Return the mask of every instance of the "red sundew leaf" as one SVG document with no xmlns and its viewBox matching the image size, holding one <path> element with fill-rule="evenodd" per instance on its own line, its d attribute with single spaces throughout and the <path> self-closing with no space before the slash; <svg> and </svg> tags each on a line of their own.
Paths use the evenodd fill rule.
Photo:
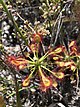
<svg viewBox="0 0 80 107">
<path fill-rule="evenodd" d="M 71 61 L 67 61 L 69 62 L 65 62 L 64 66 L 66 67 L 71 65 L 75 63 Z"/>
<path fill-rule="evenodd" d="M 69 47 L 75 46 L 76 45 L 76 41 L 71 41 L 71 44 L 70 42 Z"/>
<path fill-rule="evenodd" d="M 33 37 L 34 41 L 38 43 L 42 41 L 41 35 L 39 34 L 34 34 Z"/>
<path fill-rule="evenodd" d="M 66 62 L 65 65 L 65 67 L 67 67 L 71 69 L 73 71 L 77 70 L 76 69 L 76 66 L 74 62 L 72 61 L 68 62 Z"/>
<path fill-rule="evenodd" d="M 53 60 L 59 60 L 59 57 L 55 56 L 54 55 Z"/>
<path fill-rule="evenodd" d="M 25 69 L 26 68 L 26 64 L 22 64 L 17 67 L 19 71 L 20 70 Z"/>
<path fill-rule="evenodd" d="M 42 92 L 46 92 L 48 88 L 47 89 L 44 85 L 43 86 L 41 82 L 39 89 L 40 87 L 40 89 Z"/>
<path fill-rule="evenodd" d="M 25 87 L 28 86 L 30 82 L 30 77 L 27 77 L 23 82 L 22 84 L 24 88 Z"/>
<path fill-rule="evenodd" d="M 71 60 L 72 61 L 64 62 L 60 62 L 56 61 L 56 64 L 61 67 L 66 67 L 67 69 L 67 67 L 71 69 L 73 71 L 77 70 L 76 69 L 76 66 L 74 62 Z"/>
<path fill-rule="evenodd" d="M 75 65 L 71 65 L 70 67 L 72 71 L 75 71 L 76 70 L 76 66 Z"/>
<path fill-rule="evenodd" d="M 27 64 L 28 62 L 26 59 L 22 58 L 18 58 L 13 62 L 20 65 L 23 64 Z"/>
<path fill-rule="evenodd" d="M 40 85 L 40 88 L 41 90 L 46 92 L 47 90 L 48 89 L 52 86 L 53 82 L 51 79 L 46 77 L 45 79 L 42 79 L 42 81 Z"/>
<path fill-rule="evenodd" d="M 57 61 L 55 62 L 58 66 L 63 67 L 67 67 L 71 69 L 72 71 L 74 69 L 75 71 L 76 67 L 76 66 L 74 62 L 73 61 L 63 62 L 59 62 Z"/>
<path fill-rule="evenodd" d="M 56 72 L 54 72 L 55 77 L 58 79 L 63 79 L 64 77 L 64 73 L 60 71 Z"/>
<path fill-rule="evenodd" d="M 55 56 L 57 55 L 53 56 L 53 60 L 58 61 L 63 59 L 63 57 L 61 56 Z"/>
<path fill-rule="evenodd" d="M 52 83 L 52 82 L 49 78 L 45 77 L 46 78 L 42 78 L 43 83 L 45 87 L 50 87 Z"/>
<path fill-rule="evenodd" d="M 38 51 L 38 47 L 37 44 L 31 44 L 30 47 L 31 51 L 34 53 Z"/>
<path fill-rule="evenodd" d="M 78 55 L 79 53 L 78 54 L 78 50 L 77 46 L 75 47 L 71 47 L 70 50 L 70 52 L 71 50 L 70 55 Z"/>
<path fill-rule="evenodd" d="M 72 50 L 75 52 L 77 52 L 77 47 L 72 47 Z"/>
<path fill-rule="evenodd" d="M 52 85 L 52 81 L 51 78 L 45 76 L 42 71 L 40 67 L 39 69 L 39 72 L 41 77 L 42 83 L 43 86 L 46 87 L 46 88 L 51 86 Z"/>
<path fill-rule="evenodd" d="M 16 59 L 16 57 L 14 56 L 8 56 L 7 60 L 9 61 L 7 62 L 11 62 L 11 61 Z"/>
<path fill-rule="evenodd" d="M 23 65 L 23 64 L 27 64 L 28 62 L 26 59 L 22 60 L 24 59 L 20 60 L 16 59 L 14 60 L 12 60 L 11 63 L 12 64 L 16 66 Z"/>
<path fill-rule="evenodd" d="M 63 51 L 63 47 L 59 47 L 55 49 L 54 52 L 55 53 L 57 54 L 62 52 Z"/>
<path fill-rule="evenodd" d="M 19 61 L 25 61 L 27 60 L 21 57 L 17 57 L 16 60 Z"/>
<path fill-rule="evenodd" d="M 57 81 L 54 79 L 51 80 L 52 82 L 51 86 L 47 87 L 43 84 L 43 82 L 40 83 L 40 91 L 41 89 L 44 93 L 45 92 L 51 87 L 52 87 L 56 88 L 58 85 Z"/>
<path fill-rule="evenodd" d="M 62 53 L 65 49 L 65 47 L 63 46 L 59 46 L 61 47 L 58 47 L 50 52 L 49 55 L 53 55 Z"/>
<path fill-rule="evenodd" d="M 58 61 L 54 62 L 61 67 L 64 67 L 65 63 L 66 62 L 62 62 L 60 61 L 61 62 Z"/>
<path fill-rule="evenodd" d="M 64 69 L 63 68 L 58 66 L 58 67 L 53 70 L 52 73 L 57 79 L 63 79 L 64 77 Z"/>
<path fill-rule="evenodd" d="M 9 56 L 8 58 L 8 62 L 14 66 L 19 70 L 24 69 L 26 66 L 28 62 L 26 59 L 19 57 L 18 58 L 13 56 Z"/>
<path fill-rule="evenodd" d="M 78 49 L 76 42 L 77 41 L 73 41 L 69 44 L 70 50 L 70 55 L 78 55 L 79 54 Z"/>
<path fill-rule="evenodd" d="M 50 87 L 52 83 L 52 80 L 44 75 L 45 74 L 41 74 L 43 85 L 46 87 Z"/>
<path fill-rule="evenodd" d="M 30 82 L 30 80 L 32 77 L 35 70 L 34 68 L 33 72 L 32 70 L 28 77 L 25 77 L 27 78 L 23 81 L 22 85 L 24 86 L 28 86 Z"/>
</svg>

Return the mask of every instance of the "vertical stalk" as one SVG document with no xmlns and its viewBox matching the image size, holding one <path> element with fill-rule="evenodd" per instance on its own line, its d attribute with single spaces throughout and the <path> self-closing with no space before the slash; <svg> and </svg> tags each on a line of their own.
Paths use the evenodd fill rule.
<svg viewBox="0 0 80 107">
<path fill-rule="evenodd" d="M 19 91 L 19 87 L 16 76 L 16 71 L 13 70 L 13 68 L 9 68 L 8 66 L 0 56 L 0 60 L 2 61 L 3 65 L 5 65 L 5 67 L 7 67 L 10 72 L 14 75 L 14 79 L 16 91 L 16 107 L 22 107 L 20 98 Z"/>
<path fill-rule="evenodd" d="M 24 37 L 17 24 L 13 17 L 11 11 L 10 13 L 4 1 L 2 0 L 0 0 L 0 4 L 3 6 L 4 10 L 6 13 L 8 17 L 12 22 L 15 28 L 18 33 L 18 37 L 19 35 L 25 42 L 26 45 L 27 43 L 26 37 Z"/>
<path fill-rule="evenodd" d="M 77 69 L 76 75 L 77 79 L 77 83 L 76 90 L 76 94 L 78 91 L 79 86 L 78 88 L 79 85 L 79 79 L 78 68 Z"/>
<path fill-rule="evenodd" d="M 14 74 L 14 78 L 16 91 L 16 107 L 22 107 L 20 98 L 19 91 L 19 87 L 18 83 L 15 72 Z"/>
</svg>

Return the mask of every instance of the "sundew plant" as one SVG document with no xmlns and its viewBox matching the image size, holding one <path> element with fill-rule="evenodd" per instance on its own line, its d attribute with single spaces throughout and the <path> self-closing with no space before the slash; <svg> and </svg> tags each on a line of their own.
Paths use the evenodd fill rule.
<svg viewBox="0 0 80 107">
<path fill-rule="evenodd" d="M 60 101 L 65 102 L 63 99 L 63 94 L 65 97 L 65 93 L 63 93 L 64 88 L 64 84 L 66 81 L 73 87 L 75 87 L 76 94 L 79 90 L 79 83 L 80 59 L 80 55 L 79 36 L 76 35 L 80 33 L 78 28 L 77 25 L 71 25 L 75 23 L 69 23 L 72 22 L 76 22 L 71 19 L 72 11 L 72 5 L 75 5 L 74 0 L 69 1 L 65 0 L 42 0 L 38 1 L 34 0 L 30 1 L 23 1 L 7 0 L 9 1 L 0 0 L 0 11 L 1 15 L 0 18 L 2 25 L 1 24 L 0 37 L 0 68 L 1 72 L 9 72 L 8 76 L 13 80 L 9 80 L 3 77 L 0 77 L 0 81 L 5 81 L 9 82 L 7 84 L 2 82 L 1 83 L 2 90 L 1 100 L 3 95 L 4 99 L 6 100 L 2 102 L 9 106 L 7 101 L 10 97 L 16 99 L 13 102 L 11 107 L 23 107 L 35 107 L 48 107 L 52 102 L 53 104 L 55 97 L 54 99 L 55 94 L 59 100 Z M 7 93 L 6 87 L 10 87 L 14 87 L 14 88 L 10 94 L 6 95 Z M 10 26 L 7 25 L 8 22 Z M 77 33 L 74 33 L 74 31 L 77 32 Z M 6 29 L 8 30 L 10 31 L 6 31 Z M 6 85 L 10 83 L 10 85 Z M 12 89 L 8 89 L 8 91 L 10 90 Z M 65 104 L 67 107 L 68 105 Z M 6 19 L 7 23 L 5 21 Z M 6 25 L 3 24 L 6 23 Z"/>
</svg>

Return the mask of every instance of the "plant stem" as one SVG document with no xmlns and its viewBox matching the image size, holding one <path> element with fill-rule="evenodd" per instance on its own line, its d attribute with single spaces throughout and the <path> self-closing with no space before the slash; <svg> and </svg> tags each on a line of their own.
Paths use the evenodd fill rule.
<svg viewBox="0 0 80 107">
<path fill-rule="evenodd" d="M 14 74 L 14 78 L 16 90 L 16 98 L 17 102 L 16 103 L 16 107 L 22 107 L 20 99 L 19 90 L 19 86 L 17 80 L 15 72 Z"/>
<path fill-rule="evenodd" d="M 25 42 L 25 44 L 27 44 L 27 40 L 26 39 L 23 35 L 19 28 L 12 15 L 11 12 L 9 12 L 7 7 L 3 0 L 0 0 L 0 2 L 2 5 L 7 15 L 12 22 L 17 32 L 19 33 L 18 36 L 20 35 L 20 36 Z"/>
<path fill-rule="evenodd" d="M 77 79 L 77 83 L 76 90 L 76 94 L 79 88 L 78 85 L 79 87 L 79 79 L 78 68 L 76 73 Z"/>
</svg>

